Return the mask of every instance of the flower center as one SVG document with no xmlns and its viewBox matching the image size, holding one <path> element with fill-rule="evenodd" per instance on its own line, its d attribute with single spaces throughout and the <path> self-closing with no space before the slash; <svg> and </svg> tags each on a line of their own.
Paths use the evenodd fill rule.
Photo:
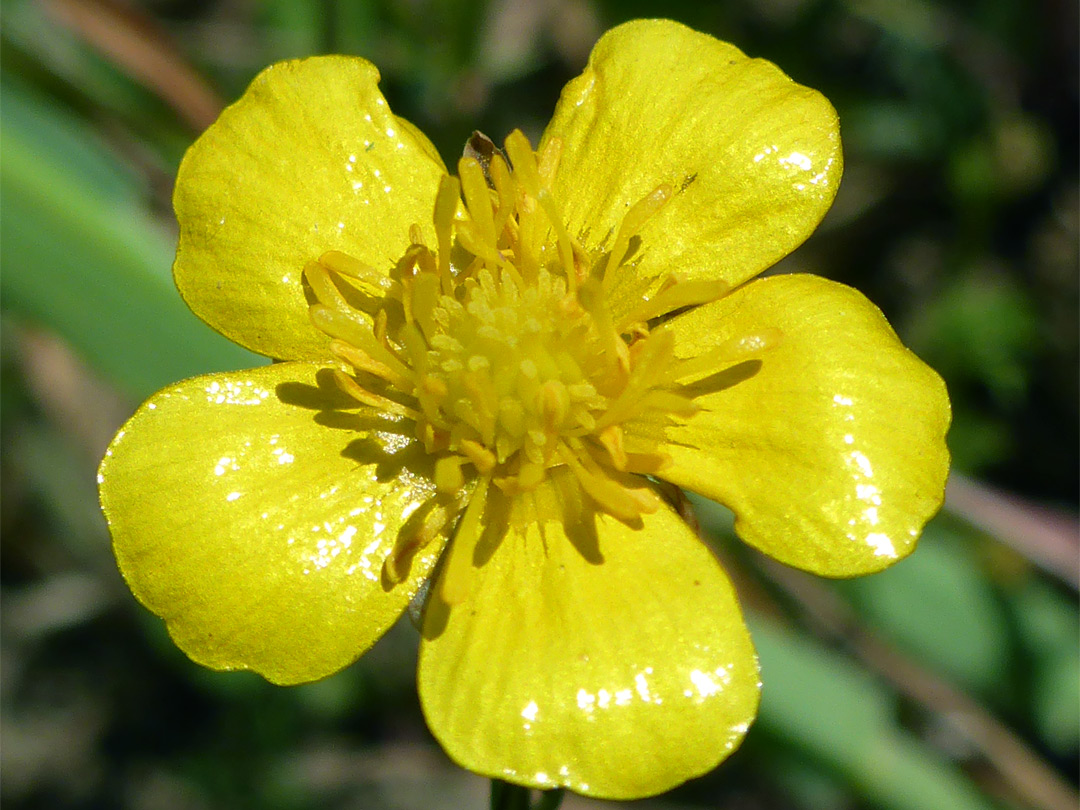
<svg viewBox="0 0 1080 810">
<path fill-rule="evenodd" d="M 344 365 L 334 372 L 338 385 L 359 404 L 392 417 L 435 457 L 435 483 L 440 499 L 416 533 L 400 543 L 386 570 L 396 582 L 401 561 L 461 513 L 453 547 L 469 546 L 463 535 L 476 534 L 491 484 L 510 497 L 537 488 L 555 468 L 566 467 L 599 509 L 630 522 L 660 506 L 656 494 L 636 473 L 655 474 L 669 461 L 649 431 L 625 431 L 636 420 L 656 425 L 691 416 L 697 408 L 680 383 L 730 364 L 744 349 L 759 350 L 777 337 L 766 333 L 742 339 L 748 345 L 722 347 L 721 356 L 676 361 L 672 333 L 654 320 L 676 309 L 713 300 L 728 291 L 725 282 L 667 280 L 628 312 L 613 313 L 606 302 L 618 268 L 639 256 L 638 232 L 675 194 L 671 184 L 663 184 L 629 208 L 608 249 L 586 250 L 568 234 L 551 186 L 562 147 L 554 138 L 537 154 L 519 130 L 506 139 L 506 156 L 479 135 L 458 165 L 459 177 L 443 177 L 436 199 L 433 221 L 437 244 L 427 245 L 417 224 L 410 229 L 411 245 L 388 275 L 339 252 L 327 253 L 304 269 L 314 299 L 310 311 L 314 324 L 332 338 L 330 349 Z"/>
</svg>

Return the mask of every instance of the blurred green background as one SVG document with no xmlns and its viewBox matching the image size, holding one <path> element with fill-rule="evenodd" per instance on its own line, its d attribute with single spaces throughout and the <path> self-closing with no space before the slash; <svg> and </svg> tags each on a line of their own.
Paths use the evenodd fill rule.
<svg viewBox="0 0 1080 810">
<path fill-rule="evenodd" d="M 142 398 L 182 376 L 263 362 L 212 333 L 184 308 L 169 279 L 175 232 L 169 200 L 174 172 L 186 147 L 267 63 L 326 51 L 361 54 L 379 65 L 390 106 L 428 132 L 449 163 L 475 127 L 499 140 L 515 126 L 538 138 L 563 83 L 580 70 L 602 30 L 633 16 L 668 16 L 728 40 L 829 96 L 841 114 L 847 170 L 836 204 L 816 235 L 777 270 L 815 272 L 857 286 L 881 306 L 906 342 L 946 377 L 956 413 L 950 440 L 956 464 L 946 509 L 926 530 L 919 552 L 887 573 L 852 582 L 824 582 L 776 566 L 733 540 L 729 513 L 701 503 L 701 522 L 738 584 L 760 651 L 766 684 L 761 716 L 741 750 L 718 770 L 640 808 L 966 809 L 1030 807 L 1075 810 L 1080 696 L 1077 589 L 1078 395 L 1078 205 L 1077 6 L 1067 0 L 731 0 L 727 2 L 576 0 L 320 0 L 4 0 L 0 5 L 0 256 L 2 410 L 0 728 L 3 804 L 11 808 L 448 808 L 485 806 L 486 782 L 452 767 L 425 729 L 414 689 L 416 634 L 406 622 L 358 663 L 328 681 L 292 689 L 274 688 L 253 675 L 212 673 L 189 663 L 119 581 L 96 500 L 94 469 L 111 435 Z M 568 795 L 568 809 L 603 805 Z"/>
</svg>

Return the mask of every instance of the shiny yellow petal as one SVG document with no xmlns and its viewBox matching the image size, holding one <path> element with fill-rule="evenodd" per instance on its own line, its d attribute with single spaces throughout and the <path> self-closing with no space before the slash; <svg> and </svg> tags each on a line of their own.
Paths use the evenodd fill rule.
<svg viewBox="0 0 1080 810">
<path fill-rule="evenodd" d="M 735 47 L 669 20 L 638 20 L 613 28 L 597 42 L 585 71 L 565 87 L 543 141 L 560 138 L 564 144 L 553 191 L 562 202 L 571 235 L 580 235 L 587 247 L 610 249 L 627 210 L 666 182 L 676 194 L 643 227 L 639 252 L 629 255 L 639 274 L 651 278 L 673 272 L 685 278 L 721 279 L 735 285 L 766 269 L 801 243 L 816 227 L 835 195 L 843 167 L 836 113 L 823 95 L 793 82 L 769 61 L 748 58 Z"/>
<path fill-rule="evenodd" d="M 327 338 L 311 326 L 300 279 L 305 265 L 330 249 L 342 251 L 377 269 L 388 270 L 407 248 L 409 226 L 417 222 L 428 234 L 438 181 L 445 169 L 432 145 L 415 127 L 391 114 L 377 86 L 379 71 L 364 59 L 334 56 L 279 63 L 262 72 L 239 101 L 227 109 L 187 152 L 178 174 L 174 203 L 181 230 L 174 275 L 180 292 L 195 313 L 226 336 L 259 353 L 281 359 L 325 358 Z"/>
<path fill-rule="evenodd" d="M 421 701 L 430 728 L 452 758 L 466 769 L 538 788 L 565 786 L 579 793 L 619 799 L 657 794 L 713 768 L 737 746 L 756 712 L 759 688 L 756 658 L 731 585 L 713 555 L 666 505 L 635 530 L 604 514 L 570 526 L 570 539 L 561 522 L 532 523 L 510 532 L 474 575 L 466 600 L 451 608 L 433 597 L 426 608 L 418 677 Z"/>
<path fill-rule="evenodd" d="M 418 553 L 406 581 L 390 589 L 380 581 L 383 563 L 407 514 L 433 490 L 410 470 L 410 451 L 379 447 L 355 416 L 324 410 L 335 395 L 316 386 L 316 366 L 288 362 L 249 371 L 194 378 L 161 391 L 142 406 L 115 438 L 100 468 L 101 501 L 111 529 L 119 567 L 136 597 L 164 620 L 177 644 L 195 661 L 216 669 L 253 669 L 275 683 L 290 684 L 322 678 L 350 663 L 375 642 L 402 612 L 435 561 L 440 541 Z"/>
<path fill-rule="evenodd" d="M 945 386 L 936 373 L 903 347 L 877 308 L 854 289 L 810 275 L 774 276 L 750 283 L 717 302 L 675 318 L 669 325 L 676 333 L 676 353 L 683 357 L 700 355 L 731 341 L 767 333 L 772 347 L 688 387 L 704 410 L 682 427 L 667 429 L 673 465 L 663 470 L 662 477 L 725 504 L 735 512 L 739 537 L 780 561 L 827 576 L 852 576 L 882 569 L 912 551 L 923 525 L 941 506 L 949 459 L 944 439 L 951 415 Z"/>
</svg>

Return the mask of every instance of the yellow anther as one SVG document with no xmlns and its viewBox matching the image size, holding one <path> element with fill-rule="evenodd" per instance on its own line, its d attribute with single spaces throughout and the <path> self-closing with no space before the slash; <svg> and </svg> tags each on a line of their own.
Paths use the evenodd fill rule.
<svg viewBox="0 0 1080 810">
<path fill-rule="evenodd" d="M 435 484 L 438 491 L 445 493 L 451 493 L 459 491 L 464 486 L 464 476 L 461 465 L 467 461 L 463 456 L 446 456 L 437 460 L 435 464 L 434 475 Z"/>
<path fill-rule="evenodd" d="M 367 293 L 374 296 L 384 295 L 394 287 L 394 282 L 384 274 L 348 255 L 338 251 L 329 251 L 320 256 L 318 263 L 329 270 L 359 282 L 362 289 Z"/>
<path fill-rule="evenodd" d="M 382 577 L 388 585 L 396 585 L 405 580 L 410 570 L 412 558 L 420 548 L 420 542 L 414 535 L 406 539 L 397 541 L 383 564 Z"/>
<path fill-rule="evenodd" d="M 641 399 L 639 403 L 640 408 L 653 410 L 666 413 L 671 413 L 683 417 L 689 417 L 699 412 L 702 408 L 690 398 L 671 391 L 660 389 L 655 389 L 647 392 Z"/>
<path fill-rule="evenodd" d="M 318 302 L 327 308 L 348 313 L 353 311 L 334 283 L 327 268 L 317 262 L 310 262 L 304 267 L 303 276 L 310 286 Z"/>
<path fill-rule="evenodd" d="M 460 203 L 461 187 L 458 179 L 445 174 L 441 179 L 436 198 L 434 212 L 434 222 L 438 244 L 438 271 L 444 294 L 453 295 L 453 282 L 450 270 L 450 255 L 452 244 L 452 230 L 455 217 Z"/>
<path fill-rule="evenodd" d="M 435 399 L 440 400 L 444 399 L 448 393 L 448 388 L 445 382 L 439 378 L 430 376 L 426 376 L 420 380 L 420 387 L 422 391 Z"/>
<path fill-rule="evenodd" d="M 505 148 L 512 164 L 514 175 L 519 178 L 526 192 L 535 199 L 539 194 L 541 187 L 538 165 L 535 154 L 528 139 L 520 129 L 515 129 L 507 137 L 505 141 Z"/>
<path fill-rule="evenodd" d="M 485 475 L 491 471 L 496 466 L 497 460 L 494 454 L 486 447 L 478 442 L 468 439 L 464 439 L 459 442 L 457 450 L 467 457 L 473 464 L 479 473 Z"/>
<path fill-rule="evenodd" d="M 377 343 L 383 347 L 391 356 L 397 359 L 397 355 L 390 343 L 388 335 L 388 316 L 385 309 L 381 309 L 377 314 L 374 321 L 373 335 Z"/>
<path fill-rule="evenodd" d="M 448 434 L 446 430 L 426 420 L 422 419 L 417 425 L 417 434 L 424 446 L 426 452 L 430 454 L 442 451 L 448 449 L 449 443 Z"/>
<path fill-rule="evenodd" d="M 479 258 L 496 265 L 503 266 L 508 264 L 496 247 L 494 237 L 485 234 L 475 221 L 462 221 L 457 223 L 456 232 L 460 244 L 467 250 Z M 492 232 L 494 226 L 489 222 Z"/>
<path fill-rule="evenodd" d="M 671 456 L 665 453 L 655 452 L 651 453 L 626 453 L 625 471 L 646 475 L 655 475 L 661 472 L 673 463 Z"/>
<path fill-rule="evenodd" d="M 613 465 L 616 469 L 622 471 L 626 470 L 628 456 L 624 447 L 623 432 L 617 425 L 610 425 L 598 434 L 598 438 L 603 447 L 607 450 Z"/>
<path fill-rule="evenodd" d="M 486 505 L 489 477 L 484 477 L 479 480 L 459 521 L 448 551 L 446 561 L 439 580 L 439 592 L 442 599 L 449 605 L 457 605 L 464 601 L 468 594 L 476 545 L 481 535 L 483 528 L 482 519 Z"/>
<path fill-rule="evenodd" d="M 566 276 L 568 288 L 571 293 L 575 293 L 578 283 L 578 273 L 574 258 L 575 254 L 573 241 L 565 227 L 562 216 L 554 199 L 547 189 L 540 189 L 538 196 L 538 200 L 557 236 L 557 244 L 561 260 Z"/>
<path fill-rule="evenodd" d="M 659 186 L 648 195 L 634 204 L 624 216 L 608 259 L 604 275 L 605 285 L 609 284 L 614 270 L 624 262 L 631 238 L 637 234 L 649 219 L 653 217 L 675 193 L 672 184 L 664 183 Z"/>
<path fill-rule="evenodd" d="M 517 476 L 518 485 L 521 491 L 529 491 L 536 488 L 544 479 L 546 474 L 546 469 L 543 465 L 526 462 L 521 464 Z"/>
<path fill-rule="evenodd" d="M 549 435 L 556 435 L 563 424 L 570 406 L 570 399 L 565 385 L 558 380 L 553 379 L 546 382 L 541 386 L 538 397 L 538 406 L 542 416 L 544 431 Z"/>
<path fill-rule="evenodd" d="M 506 138 L 506 150 L 513 164 L 514 175 L 519 178 L 525 191 L 543 210 L 550 226 L 556 233 L 558 249 L 570 290 L 575 291 L 579 279 L 574 259 L 574 243 L 566 229 L 562 215 L 556 202 L 542 181 L 542 172 L 527 137 L 519 130 L 515 130 Z M 553 138 L 544 154 L 545 170 L 552 174 L 561 152 L 561 141 Z M 521 241 L 531 244 L 538 234 L 532 233 L 527 236 L 523 233 Z M 519 214 L 525 213 L 519 209 Z"/>
<path fill-rule="evenodd" d="M 496 252 L 496 235 L 493 216 L 491 194 L 483 169 L 475 158 L 464 157 L 457 163 L 462 190 L 470 217 L 475 224 L 478 236 L 485 242 L 490 244 L 491 250 Z"/>
<path fill-rule="evenodd" d="M 415 323 L 411 324 L 406 323 L 397 333 L 397 337 L 402 347 L 401 351 L 403 359 L 410 363 L 416 376 L 421 378 L 429 373 L 428 343 L 418 327 Z M 378 327 L 378 319 L 375 326 Z"/>
<path fill-rule="evenodd" d="M 515 210 L 516 193 L 510 171 L 505 160 L 500 154 L 495 154 L 492 159 L 488 170 L 498 196 L 498 205 L 494 220 L 494 228 L 497 238 L 501 236 L 504 228 Z"/>
<path fill-rule="evenodd" d="M 620 393 L 613 400 L 606 411 L 597 418 L 596 429 L 601 430 L 610 425 L 621 423 L 639 413 L 641 409 L 641 397 L 662 377 L 673 356 L 674 337 L 668 330 L 657 330 L 647 338 L 636 342 L 631 348 L 631 370 L 628 380 Z"/>
<path fill-rule="evenodd" d="M 405 579 L 408 575 L 412 560 L 417 552 L 428 545 L 460 510 L 462 500 L 456 499 L 450 502 L 434 505 L 419 524 L 410 532 L 403 531 L 399 536 L 384 563 L 382 577 L 389 585 L 396 585 Z"/>
<path fill-rule="evenodd" d="M 407 288 L 407 292 L 403 299 L 407 321 L 414 321 L 418 324 L 424 335 L 433 335 L 437 330 L 437 326 L 433 321 L 434 313 L 442 294 L 440 290 L 440 280 L 434 275 L 425 273 L 414 278 Z"/>
<path fill-rule="evenodd" d="M 494 443 L 497 420 L 497 412 L 498 404 L 495 390 L 485 368 L 474 368 L 462 378 L 463 387 L 471 400 L 464 406 L 469 410 L 468 414 L 462 414 L 462 418 L 477 428 L 485 444 L 489 446 Z"/>
</svg>

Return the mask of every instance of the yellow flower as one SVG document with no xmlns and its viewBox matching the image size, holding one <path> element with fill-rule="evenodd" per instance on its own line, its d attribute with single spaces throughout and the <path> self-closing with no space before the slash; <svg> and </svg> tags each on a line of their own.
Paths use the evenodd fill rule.
<svg viewBox="0 0 1080 810">
<path fill-rule="evenodd" d="M 138 599 L 165 620 L 176 643 L 193 659 L 215 669 L 251 669 L 282 685 L 320 679 L 356 660 L 415 601 L 424 600 L 418 684 L 427 723 L 452 758 L 473 771 L 527 785 L 622 798 L 658 793 L 712 768 L 736 747 L 755 714 L 760 689 L 756 659 L 729 580 L 672 504 L 681 486 L 730 506 L 741 538 L 781 561 L 832 577 L 874 572 L 905 556 L 942 499 L 949 406 L 941 380 L 901 345 L 877 309 L 851 288 L 802 274 L 746 282 L 803 242 L 832 202 L 842 169 L 836 115 L 824 97 L 727 44 L 668 21 L 637 21 L 616 28 L 600 39 L 583 74 L 567 85 L 536 153 L 519 131 L 506 138 L 506 155 L 477 137 L 452 178 L 423 134 L 387 109 L 374 66 L 359 58 L 315 58 L 274 65 L 192 146 L 179 171 L 175 199 L 181 232 L 174 277 L 185 300 L 208 323 L 247 348 L 285 362 L 183 381 L 154 395 L 119 432 L 100 468 L 101 496 L 121 570 Z"/>
</svg>

